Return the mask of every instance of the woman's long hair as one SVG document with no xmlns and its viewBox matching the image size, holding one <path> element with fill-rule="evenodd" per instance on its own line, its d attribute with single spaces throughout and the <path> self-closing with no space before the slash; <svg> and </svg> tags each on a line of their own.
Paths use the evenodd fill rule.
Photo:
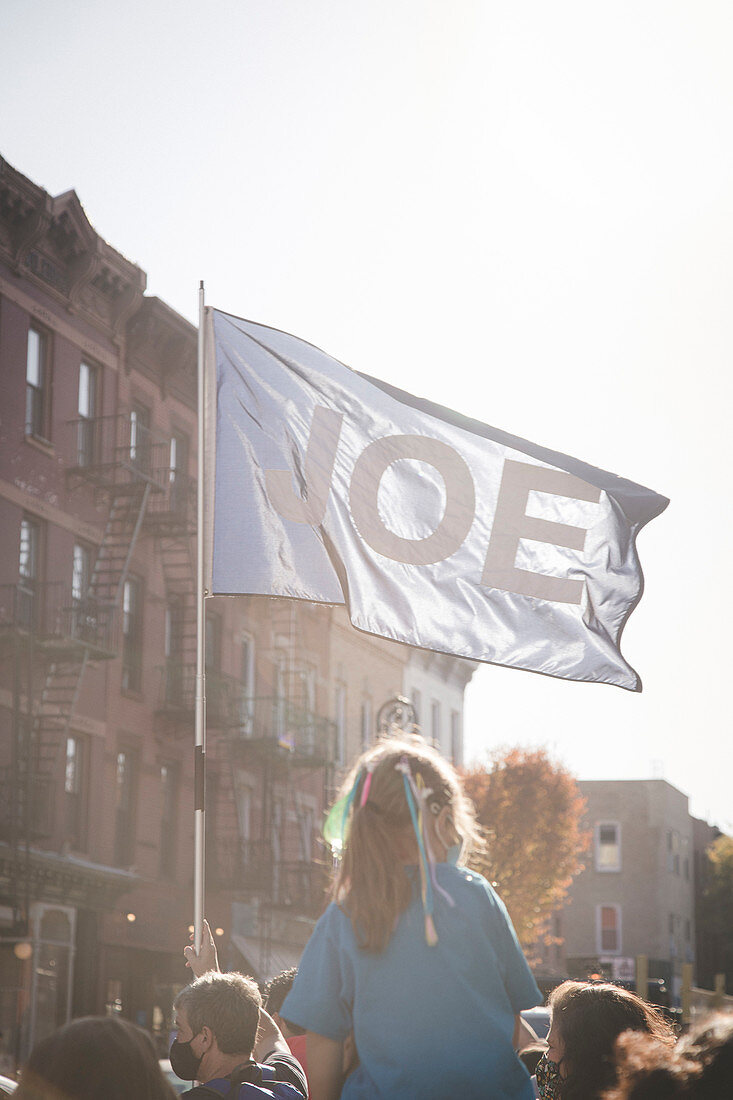
<svg viewBox="0 0 733 1100">
<path fill-rule="evenodd" d="M 669 1047 L 674 1041 L 673 1029 L 660 1012 L 634 993 L 613 984 L 565 981 L 552 992 L 549 999 L 553 1031 L 559 1038 L 564 1051 L 561 1066 L 562 1100 L 595 1100 L 616 1081 L 614 1047 L 617 1037 L 627 1031 L 644 1032 Z"/>
<path fill-rule="evenodd" d="M 332 888 L 332 897 L 348 913 L 359 945 L 369 952 L 378 953 L 384 950 L 392 935 L 399 917 L 409 905 L 412 895 L 412 885 L 399 855 L 399 844 L 413 826 L 402 773 L 397 767 L 405 759 L 413 777 L 431 792 L 427 801 L 437 807 L 449 806 L 455 830 L 466 854 L 468 849 L 481 843 L 472 805 L 463 792 L 459 778 L 449 763 L 419 737 L 385 738 L 363 755 L 345 779 L 339 797 L 345 797 L 353 790 L 352 810 L 347 823 L 341 862 Z M 364 786 L 369 781 L 367 801 L 361 806 Z"/>
<path fill-rule="evenodd" d="M 161 1072 L 153 1044 L 149 1034 L 125 1020 L 115 1017 L 88 1017 L 75 1020 L 36 1044 L 22 1072 L 21 1081 L 14 1095 L 17 1100 L 128 1100 L 175 1100 L 176 1094 Z"/>
</svg>

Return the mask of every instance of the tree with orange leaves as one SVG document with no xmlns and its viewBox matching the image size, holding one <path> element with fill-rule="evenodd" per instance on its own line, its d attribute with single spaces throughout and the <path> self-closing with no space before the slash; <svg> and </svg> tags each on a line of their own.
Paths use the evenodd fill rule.
<svg viewBox="0 0 733 1100">
<path fill-rule="evenodd" d="M 475 767 L 464 774 L 465 789 L 476 805 L 478 819 L 486 840 L 486 850 L 472 857 L 470 866 L 492 883 L 506 904 L 521 943 L 526 949 L 541 941 L 552 942 L 548 932 L 551 917 L 564 901 L 573 878 L 583 867 L 583 855 L 590 843 L 590 833 L 581 827 L 586 804 L 574 778 L 565 768 L 553 761 L 543 749 L 504 748 L 495 750 L 488 756 L 488 767 Z"/>
</svg>

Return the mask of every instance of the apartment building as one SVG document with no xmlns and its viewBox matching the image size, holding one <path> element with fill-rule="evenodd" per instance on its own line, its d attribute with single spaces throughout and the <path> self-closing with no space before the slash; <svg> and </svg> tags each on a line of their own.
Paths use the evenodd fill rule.
<svg viewBox="0 0 733 1100">
<path fill-rule="evenodd" d="M 583 978 L 596 972 L 610 978 L 634 979 L 634 957 L 645 954 L 649 960 L 649 977 L 663 979 L 674 1001 L 679 996 L 682 964 L 695 962 L 695 895 L 693 849 L 693 820 L 689 812 L 687 796 L 663 779 L 582 781 L 578 785 L 587 802 L 586 824 L 593 836 L 585 868 L 573 882 L 568 903 L 557 919 L 556 931 L 564 940 L 562 955 L 554 960 L 558 969 L 573 977 Z"/>
<path fill-rule="evenodd" d="M 73 190 L 53 197 L 0 159 L 0 660 L 0 1054 L 11 1061 L 72 1014 L 118 1012 L 150 1029 L 165 1048 L 173 995 L 189 978 L 181 957 L 192 915 L 194 674 L 195 658 L 196 330 L 158 298 L 145 296 L 146 274 L 98 235 Z M 352 630 L 342 608 L 253 597 L 207 600 L 207 912 L 225 961 L 265 978 L 296 959 L 323 904 L 327 859 L 319 839 L 323 811 L 341 772 L 377 731 L 377 716 L 386 701 L 405 692 L 409 649 Z"/>
</svg>

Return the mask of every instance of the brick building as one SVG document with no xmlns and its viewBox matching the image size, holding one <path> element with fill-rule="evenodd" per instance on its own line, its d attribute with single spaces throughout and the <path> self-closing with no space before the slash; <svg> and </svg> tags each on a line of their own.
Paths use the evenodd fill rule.
<svg viewBox="0 0 733 1100">
<path fill-rule="evenodd" d="M 160 300 L 145 296 L 146 275 L 98 236 L 73 190 L 54 198 L 0 159 L 0 375 L 2 382 L 0 461 L 0 1025 L 5 1062 L 24 1055 L 32 1043 L 71 1015 L 116 1011 L 150 1028 L 165 1046 L 172 996 L 187 978 L 181 955 L 191 917 L 193 826 L 192 803 L 195 637 L 196 330 Z M 207 600 L 207 911 L 225 960 L 264 978 L 296 959 L 324 902 L 325 857 L 319 838 L 323 810 L 340 773 L 374 734 L 381 705 L 406 690 L 409 649 L 353 631 L 342 608 L 255 597 Z M 439 675 L 465 682 L 446 659 Z"/>
<path fill-rule="evenodd" d="M 581 781 L 578 785 L 587 802 L 586 824 L 592 830 L 592 847 L 586 858 L 586 867 L 572 883 L 568 903 L 558 917 L 555 930 L 565 942 L 553 961 L 558 971 L 580 979 L 595 971 L 611 978 L 634 979 L 634 959 L 638 954 L 649 957 L 649 977 L 663 980 L 675 1002 L 679 995 L 682 963 L 695 963 L 695 902 L 693 845 L 693 820 L 689 812 L 688 797 L 664 780 Z"/>
</svg>

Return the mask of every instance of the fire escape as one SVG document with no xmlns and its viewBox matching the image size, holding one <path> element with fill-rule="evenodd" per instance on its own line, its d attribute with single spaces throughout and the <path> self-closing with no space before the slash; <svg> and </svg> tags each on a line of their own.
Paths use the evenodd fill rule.
<svg viewBox="0 0 733 1100">
<path fill-rule="evenodd" d="M 14 750 L 9 774 L 3 776 L 4 833 L 12 846 L 14 872 L 12 890 L 16 921 L 27 918 L 28 898 L 22 896 L 21 879 L 28 892 L 28 873 L 21 874 L 21 859 L 28 860 L 30 844 L 53 833 L 56 809 L 54 799 L 61 761 L 87 665 L 116 657 L 120 644 L 120 611 L 127 575 L 150 497 L 164 487 L 165 441 L 154 436 L 133 411 L 122 415 L 76 420 L 77 444 L 74 460 L 66 472 L 70 489 L 89 484 L 107 504 L 107 521 L 92 569 L 74 568 L 71 584 L 47 583 L 33 577 L 0 588 L 0 637 L 13 656 Z"/>
<path fill-rule="evenodd" d="M 255 919 L 250 932 L 259 944 L 259 970 L 266 973 L 270 968 L 274 940 L 278 940 L 287 917 L 313 918 L 319 916 L 325 904 L 327 877 L 325 862 L 313 854 L 313 839 L 333 781 L 336 724 L 316 714 L 314 672 L 304 659 L 307 649 L 299 621 L 308 611 L 288 600 L 268 600 L 270 644 L 263 655 L 273 672 L 272 695 L 240 695 L 231 697 L 225 721 L 221 723 L 220 741 L 228 756 L 227 783 L 231 785 L 231 798 L 224 801 L 235 813 L 217 811 L 217 845 L 208 869 L 221 889 L 230 890 L 254 904 Z M 257 775 L 262 802 L 256 830 L 250 830 L 247 786 L 243 777 Z"/>
</svg>

